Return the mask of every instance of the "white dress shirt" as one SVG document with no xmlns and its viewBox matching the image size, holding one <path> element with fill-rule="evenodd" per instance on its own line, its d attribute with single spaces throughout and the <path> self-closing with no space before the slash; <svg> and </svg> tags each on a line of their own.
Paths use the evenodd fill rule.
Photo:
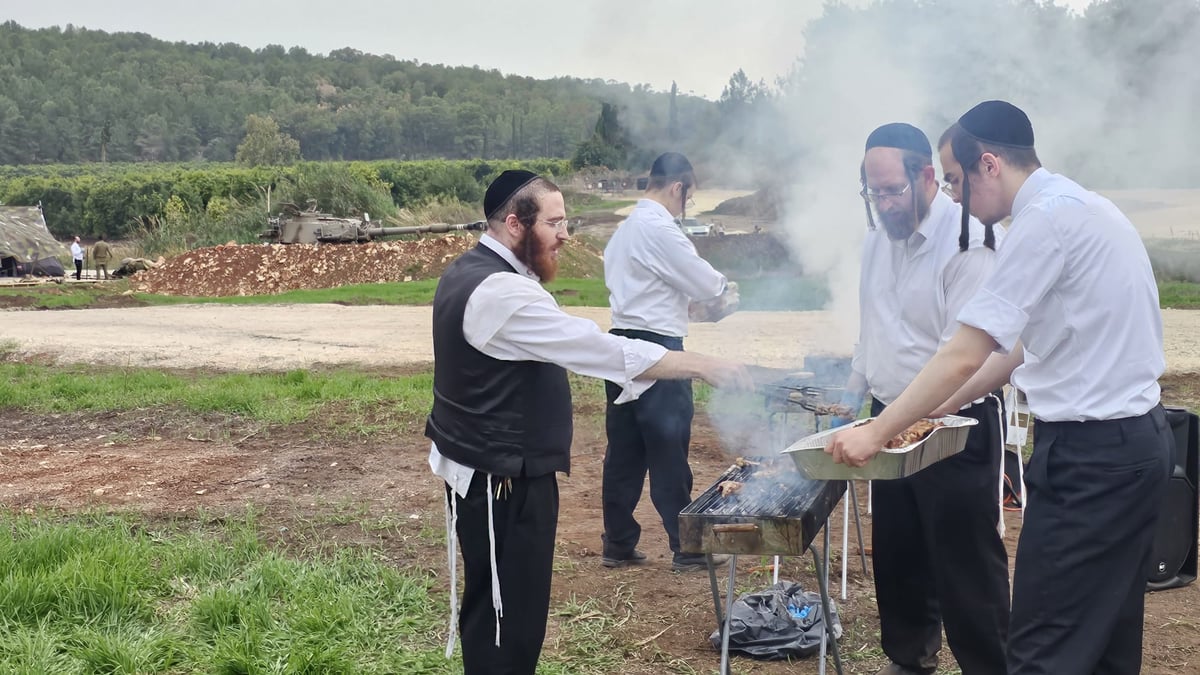
<svg viewBox="0 0 1200 675">
<path fill-rule="evenodd" d="M 610 380 L 624 389 L 615 402 L 619 404 L 637 398 L 656 381 L 637 377 L 664 357 L 666 348 L 650 342 L 628 339 L 602 332 L 595 322 L 565 313 L 531 270 L 517 259 L 510 249 L 486 233 L 481 236 L 481 243 L 497 253 L 516 270 L 518 274 L 503 272 L 490 275 L 472 292 L 465 307 L 463 326 L 464 336 L 470 345 L 490 357 L 506 361 L 533 361 L 554 363 L 578 374 Z M 430 454 L 430 466 L 434 473 L 445 480 L 461 497 L 465 495 L 475 471 L 441 455 L 433 444 Z"/>
<path fill-rule="evenodd" d="M 959 321 L 988 332 L 1006 353 L 1020 339 L 1024 347 L 1024 363 L 1014 373 L 1012 383 L 1026 393 L 1029 409 L 1036 418 L 1046 421 L 1078 421 L 1114 419 L 1144 414 L 1160 401 L 1158 379 L 1165 369 L 1162 324 L 1157 288 L 1146 249 L 1131 222 L 1108 200 L 1061 176 L 1040 168 L 1028 178 L 1015 197 L 1009 235 L 997 259 L 995 273 L 961 311 Z"/>
<path fill-rule="evenodd" d="M 983 246 L 985 230 L 977 219 L 970 219 L 969 250 L 960 252 L 958 243 L 961 224 L 961 207 L 939 191 L 931 204 L 929 214 L 907 240 L 893 241 L 882 228 L 869 231 L 863 245 L 860 284 L 860 335 L 852 363 L 853 369 L 864 376 L 874 397 L 889 405 L 899 396 L 943 344 L 951 338 L 958 327 L 957 314 L 990 274 L 996 259 L 995 252 Z M 997 249 L 1004 236 L 1003 227 L 995 227 Z"/>
<path fill-rule="evenodd" d="M 685 235 L 666 208 L 654 200 L 640 199 L 628 217 L 617 229 L 606 246 L 604 254 L 605 282 L 610 292 L 613 328 L 644 330 L 671 337 L 687 336 L 689 302 L 711 299 L 723 294 L 727 279 L 697 254 L 694 244 Z"/>
<path fill-rule="evenodd" d="M 82 248 L 78 242 L 73 242 L 70 247 L 71 255 L 72 253 L 73 260 L 84 260 L 84 253 Z"/>
</svg>

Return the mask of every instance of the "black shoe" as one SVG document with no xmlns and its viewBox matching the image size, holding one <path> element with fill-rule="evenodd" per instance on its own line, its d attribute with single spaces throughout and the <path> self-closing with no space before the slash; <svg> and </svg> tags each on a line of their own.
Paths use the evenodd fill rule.
<svg viewBox="0 0 1200 675">
<path fill-rule="evenodd" d="M 676 554 L 673 560 L 672 567 L 673 571 L 681 573 L 706 570 L 708 566 L 707 560 L 705 554 Z M 713 567 L 718 567 L 728 562 L 731 556 L 724 554 L 712 554 Z"/>
<path fill-rule="evenodd" d="M 629 566 L 641 565 L 646 563 L 647 558 L 645 554 L 635 548 L 628 556 L 618 557 L 603 556 L 601 560 L 602 565 L 609 568 L 621 568 Z"/>
<path fill-rule="evenodd" d="M 923 675 L 924 671 L 907 668 L 896 663 L 892 662 L 877 672 L 876 675 Z"/>
</svg>

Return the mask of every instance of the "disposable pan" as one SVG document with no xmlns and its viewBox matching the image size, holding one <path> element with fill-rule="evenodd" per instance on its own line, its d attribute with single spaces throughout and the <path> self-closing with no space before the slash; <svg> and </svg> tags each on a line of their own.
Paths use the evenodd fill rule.
<svg viewBox="0 0 1200 675">
<path fill-rule="evenodd" d="M 932 420 L 943 423 L 918 443 L 895 449 L 884 449 L 861 468 L 833 462 L 832 456 L 823 451 L 830 437 L 841 431 L 867 423 L 875 418 L 866 419 L 811 435 L 801 439 L 782 451 L 791 457 L 798 468 L 807 478 L 817 480 L 883 480 L 907 477 L 937 462 L 961 452 L 965 446 L 970 427 L 979 423 L 973 418 L 952 415 Z"/>
</svg>

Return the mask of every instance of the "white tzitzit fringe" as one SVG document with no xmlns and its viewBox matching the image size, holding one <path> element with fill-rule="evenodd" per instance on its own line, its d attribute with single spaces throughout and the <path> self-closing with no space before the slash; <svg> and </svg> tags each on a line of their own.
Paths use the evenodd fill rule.
<svg viewBox="0 0 1200 675">
<path fill-rule="evenodd" d="M 492 475 L 488 473 L 488 526 L 490 549 L 490 558 L 492 589 L 492 601 L 496 619 L 495 646 L 499 647 L 501 643 L 501 619 L 503 612 L 501 592 L 496 555 L 496 538 L 494 526 L 494 514 L 493 503 L 497 496 L 493 491 Z"/>
<path fill-rule="evenodd" d="M 1023 520 L 1029 499 L 1024 478 L 1025 461 L 1023 455 L 1023 442 L 1027 440 L 1029 431 L 1033 425 L 1033 417 L 1031 412 L 1026 411 L 1026 419 L 1023 424 L 1020 419 L 1019 403 L 1021 394 L 1017 387 L 1011 387 L 1006 400 L 1009 415 L 1012 421 L 1008 426 L 1010 433 L 1015 430 L 1019 431 L 1018 438 L 1019 443 L 1013 443 L 1018 459 L 1018 474 L 1022 520 Z"/>
<path fill-rule="evenodd" d="M 456 531 L 458 512 L 456 495 L 451 487 L 445 506 L 445 512 L 447 532 L 447 547 L 450 577 L 450 620 L 445 657 L 448 659 L 452 658 L 455 640 L 457 636 L 458 610 L 457 577 Z"/>
<path fill-rule="evenodd" d="M 1004 520 L 1004 485 L 1006 457 L 1007 451 L 1004 432 L 1007 421 L 1005 417 L 1005 408 L 1002 401 L 993 394 L 989 394 L 987 398 L 994 399 L 997 404 L 997 415 L 1001 432 L 1000 459 L 998 475 L 998 519 L 996 528 L 1002 540 L 1006 533 L 1006 526 Z"/>
</svg>

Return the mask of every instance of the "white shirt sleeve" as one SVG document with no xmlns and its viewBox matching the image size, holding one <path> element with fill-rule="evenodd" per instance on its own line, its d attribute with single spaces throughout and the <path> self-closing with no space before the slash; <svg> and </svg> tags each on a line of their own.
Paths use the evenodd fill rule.
<svg viewBox="0 0 1200 675">
<path fill-rule="evenodd" d="M 976 247 L 956 254 L 950 261 L 945 270 L 943 277 L 945 300 L 945 315 L 946 319 L 940 342 L 943 346 L 951 339 L 960 325 L 958 317 L 964 306 L 979 290 L 994 270 L 996 259 L 996 252 L 985 247 Z"/>
<path fill-rule="evenodd" d="M 517 274 L 497 272 L 484 280 L 471 295 L 465 308 L 463 330 L 468 343 L 490 357 L 508 361 L 536 361 L 556 364 L 578 374 L 605 379 L 621 386 L 623 390 L 616 403 L 623 403 L 637 398 L 655 382 L 638 377 L 664 357 L 666 348 L 650 342 L 628 339 L 603 332 L 595 322 L 567 314 L 538 282 Z"/>
<path fill-rule="evenodd" d="M 1065 252 L 1051 221 L 1042 210 L 1028 209 L 1008 232 L 998 254 L 993 274 L 979 291 L 964 307 L 957 317 L 960 323 L 973 326 L 986 332 L 994 338 L 1004 353 L 1011 351 L 1028 323 L 1031 309 L 1040 302 L 1062 274 L 1066 265 Z"/>
<path fill-rule="evenodd" d="M 668 284 L 692 300 L 702 301 L 714 298 L 722 294 L 726 287 L 726 278 L 696 252 L 694 244 L 676 227 L 653 224 L 646 224 L 645 248 L 638 257 L 639 261 Z"/>
</svg>

